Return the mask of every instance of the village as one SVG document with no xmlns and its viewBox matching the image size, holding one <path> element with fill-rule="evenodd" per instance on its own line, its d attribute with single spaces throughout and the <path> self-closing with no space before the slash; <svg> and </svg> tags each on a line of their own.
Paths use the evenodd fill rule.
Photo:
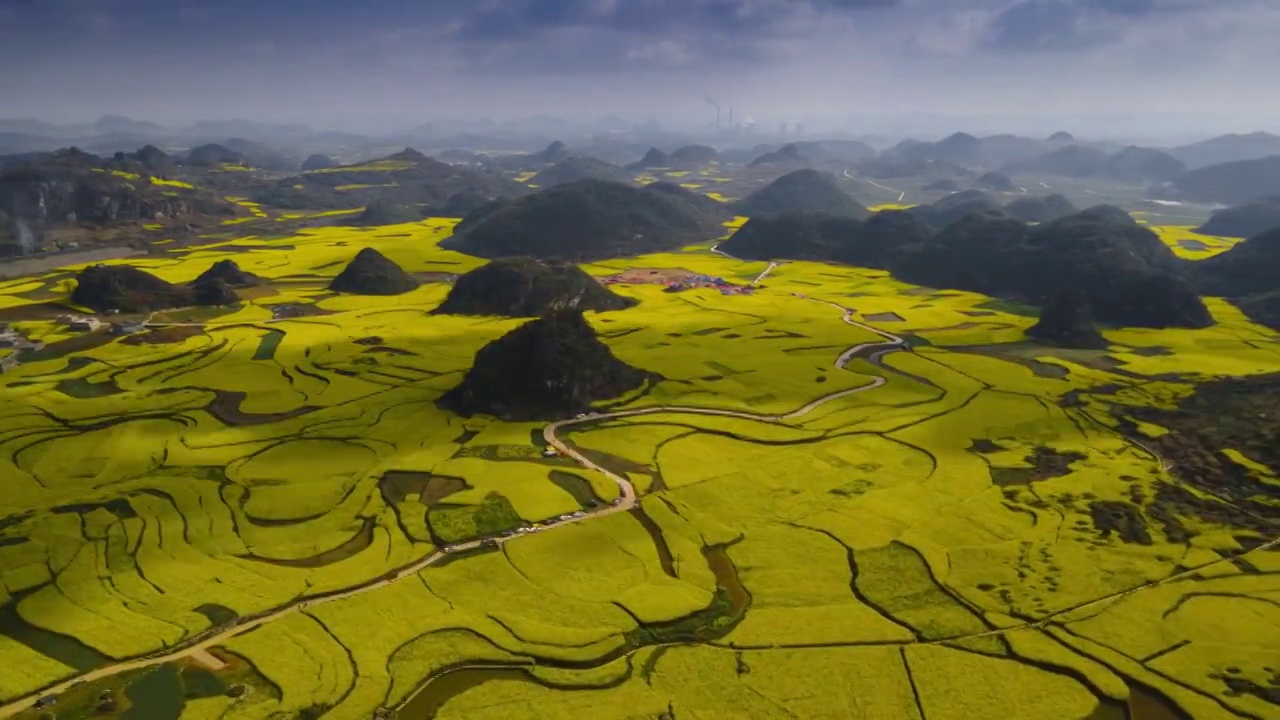
<svg viewBox="0 0 1280 720">
<path fill-rule="evenodd" d="M 716 289 L 724 295 L 734 295 L 751 294 L 754 288 L 752 285 L 739 284 L 730 282 L 721 277 L 699 274 L 679 269 L 630 269 L 618 274 L 600 278 L 600 282 L 605 285 L 626 284 L 664 284 L 666 292 L 678 292 L 701 288 Z"/>
</svg>

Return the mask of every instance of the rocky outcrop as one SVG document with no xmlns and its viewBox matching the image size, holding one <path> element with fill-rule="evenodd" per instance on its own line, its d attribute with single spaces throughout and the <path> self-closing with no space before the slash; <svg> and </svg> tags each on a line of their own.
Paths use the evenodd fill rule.
<svg viewBox="0 0 1280 720">
<path fill-rule="evenodd" d="M 338 276 L 331 282 L 329 289 L 337 292 L 353 294 L 386 296 L 402 294 L 417 289 L 419 282 L 390 260 L 373 248 L 363 248 Z"/>
<path fill-rule="evenodd" d="M 432 314 L 497 315 L 511 317 L 534 317 L 561 310 L 599 311 L 618 310 L 636 305 L 636 300 L 615 294 L 578 267 L 569 263 L 542 261 L 527 257 L 497 259 L 458 278 L 445 301 L 434 310 Z"/>
<path fill-rule="evenodd" d="M 153 185 L 147 177 L 113 172 L 104 167 L 104 162 L 91 155 L 72 150 L 40 157 L 0 174 L 0 206 L 12 219 L 27 222 L 34 230 L 74 223 L 103 225 L 120 221 L 151 221 L 201 215 L 224 217 L 234 215 L 234 206 L 211 193 L 194 191 L 166 192 L 164 187 Z"/>
<path fill-rule="evenodd" d="M 491 415 L 509 421 L 553 420 L 567 418 L 586 411 L 595 403 L 620 397 L 656 379 L 656 375 L 634 368 L 615 357 L 608 347 L 595 336 L 594 330 L 579 311 L 563 311 L 550 314 L 521 326 L 481 348 L 461 384 L 447 392 L 437 401 L 440 407 L 467 417 L 477 414 Z"/>
<path fill-rule="evenodd" d="M 1067 289 L 1055 294 L 1042 309 L 1038 322 L 1026 331 L 1027 335 L 1038 343 L 1054 346 L 1083 349 L 1099 349 L 1107 347 L 1107 342 L 1092 322 L 1088 300 L 1084 293 L 1075 289 Z"/>
<path fill-rule="evenodd" d="M 811 211 L 856 218 L 867 218 L 870 213 L 863 205 L 844 192 L 834 175 L 812 169 L 802 169 L 782 176 L 733 205 L 735 212 L 748 217 L 762 217 L 790 211 Z"/>
</svg>

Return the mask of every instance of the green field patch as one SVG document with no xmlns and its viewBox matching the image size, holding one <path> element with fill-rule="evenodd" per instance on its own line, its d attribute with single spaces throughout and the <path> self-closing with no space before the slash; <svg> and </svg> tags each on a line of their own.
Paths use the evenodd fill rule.
<svg viewBox="0 0 1280 720">
<path fill-rule="evenodd" d="M 548 475 L 551 482 L 561 489 L 573 496 L 581 507 L 593 507 L 599 504 L 602 500 L 595 492 L 590 482 L 578 474 L 559 470 L 551 470 Z"/>
<path fill-rule="evenodd" d="M 74 637 L 46 630 L 29 623 L 19 614 L 18 607 L 22 599 L 30 595 L 33 591 L 29 591 L 15 597 L 0 607 L 0 634 L 21 644 L 70 668 L 83 672 L 109 664 L 110 660 L 103 654 Z"/>
<path fill-rule="evenodd" d="M 988 629 L 972 611 L 938 587 L 926 563 L 917 551 L 901 543 L 895 542 L 883 547 L 854 552 L 857 569 L 855 583 L 861 597 L 883 614 L 911 628 L 922 640 L 939 640 L 980 633 Z"/>
<path fill-rule="evenodd" d="M 273 424 L 311 413 L 319 409 L 315 406 L 300 406 L 284 412 L 266 413 L 257 413 L 247 412 L 241 409 L 242 404 L 249 398 L 246 392 L 217 390 L 214 394 L 214 398 L 204 407 L 207 412 L 224 424 L 238 427 Z"/>
<path fill-rule="evenodd" d="M 496 493 L 489 493 L 480 505 L 451 505 L 439 504 L 428 512 L 427 523 L 434 536 L 449 544 L 498 535 L 506 531 L 522 526 L 524 522 L 506 497 Z"/>
<path fill-rule="evenodd" d="M 280 559 L 251 555 L 245 556 L 245 559 L 283 567 L 302 568 L 319 568 L 338 563 L 353 557 L 367 549 L 373 544 L 377 522 L 375 518 L 366 518 L 361 528 L 347 541 L 329 550 L 306 558 L 290 559 Z"/>
<path fill-rule="evenodd" d="M 205 616 L 209 621 L 211 626 L 217 627 L 231 623 L 240 615 L 237 612 L 224 606 L 212 603 L 205 603 L 195 608 L 195 612 Z"/>
<path fill-rule="evenodd" d="M 263 335 L 252 357 L 255 360 L 269 360 L 274 359 L 275 352 L 285 337 L 285 332 L 273 329 Z"/>
<path fill-rule="evenodd" d="M 1071 472 L 1071 464 L 1086 459 L 1086 455 L 1078 452 L 1060 451 L 1045 447 L 1038 446 L 1024 460 L 1030 467 L 991 467 L 992 482 L 1002 487 L 1013 485 L 1027 485 L 1033 482 L 1064 476 Z"/>
<path fill-rule="evenodd" d="M 994 311 L 1013 315 L 1038 319 L 1039 315 L 1039 310 L 1034 306 L 1007 300 L 992 298 L 973 306 L 978 309 L 986 309 Z"/>
<path fill-rule="evenodd" d="M 716 590 L 709 605 L 696 613 L 670 622 L 645 624 L 625 634 L 627 644 L 634 647 L 680 643 L 698 643 L 714 641 L 728 634 L 744 617 L 751 604 L 751 596 L 740 580 L 736 569 L 727 552 L 728 545 L 703 548 L 703 555 L 716 580 Z"/>
</svg>

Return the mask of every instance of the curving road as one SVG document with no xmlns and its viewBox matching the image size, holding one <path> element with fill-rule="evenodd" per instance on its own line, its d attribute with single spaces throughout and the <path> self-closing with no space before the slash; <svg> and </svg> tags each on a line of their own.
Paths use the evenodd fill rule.
<svg viewBox="0 0 1280 720">
<path fill-rule="evenodd" d="M 269 610 L 240 618 L 229 625 L 215 627 L 191 637 L 175 647 L 92 670 L 0 706 L 0 719 L 7 718 L 31 707 L 42 697 L 60 694 L 77 685 L 99 681 L 124 673 L 203 655 L 209 650 L 251 630 L 294 613 L 382 588 L 418 573 L 452 554 L 504 543 L 521 535 L 487 537 L 443 547 L 415 562 L 374 579 L 347 589 L 299 599 Z M 835 400 L 879 387 L 887 381 L 877 376 L 870 384 L 827 394 L 789 413 L 772 415 L 701 407 L 666 406 L 616 411 L 554 422 L 543 428 L 545 441 L 563 455 L 572 458 L 585 468 L 600 472 L 618 485 L 620 493 L 617 503 L 598 507 L 579 516 L 553 520 L 527 532 L 543 532 L 592 518 L 628 511 L 636 506 L 638 499 L 634 485 L 626 478 L 594 463 L 558 437 L 558 431 L 577 425 L 648 414 L 671 413 L 710 415 L 773 422 L 797 418 Z M 843 321 L 886 338 L 883 342 L 862 343 L 847 349 L 835 360 L 835 367 L 842 367 L 856 356 L 865 355 L 876 365 L 884 354 L 906 348 L 904 341 L 897 336 L 853 320 L 853 310 L 828 301 L 795 295 L 828 305 L 843 311 Z M 756 281 L 762 280 L 777 264 L 770 264 Z"/>
</svg>

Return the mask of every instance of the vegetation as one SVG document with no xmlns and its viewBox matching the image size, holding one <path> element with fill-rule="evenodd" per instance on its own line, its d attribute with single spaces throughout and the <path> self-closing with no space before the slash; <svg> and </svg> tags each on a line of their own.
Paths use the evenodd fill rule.
<svg viewBox="0 0 1280 720">
<path fill-rule="evenodd" d="M 67 333 L 45 303 L 66 301 L 74 283 L 64 270 L 0 283 L 0 305 L 15 332 L 48 344 L 0 375 L 0 668 L 0 698 L 57 695 L 53 713 L 86 718 L 109 699 L 121 713 L 250 720 L 289 717 L 418 717 L 425 706 L 438 718 L 679 717 L 1144 717 L 1153 707 L 1195 719 L 1274 716 L 1275 536 L 1275 334 L 1216 296 L 1203 301 L 1215 324 L 1196 328 L 1103 328 L 1108 347 L 1086 350 L 1027 343 L 1028 307 L 968 291 L 911 285 L 880 270 L 800 260 L 775 266 L 753 295 L 617 282 L 610 289 L 639 303 L 625 311 L 564 317 L 568 332 L 532 332 L 522 320 L 433 313 L 450 289 L 436 281 L 399 296 L 332 295 L 325 286 L 365 247 L 424 279 L 469 272 L 484 261 L 440 247 L 455 222 L 433 218 L 394 226 L 312 228 L 280 238 L 245 237 L 113 262 L 182 288 L 223 259 L 263 281 L 236 308 L 161 313 L 196 325 L 146 343 Z M 494 393 L 534 377 L 529 357 L 552 356 L 550 378 L 589 386 L 577 367 L 608 367 L 599 350 L 646 377 L 592 406 L 651 411 L 563 426 L 557 436 L 637 489 L 635 509 L 593 515 L 621 493 L 615 479 L 563 457 L 543 457 L 545 422 L 459 416 L 435 403 L 483 364 L 475 355 L 522 330 L 536 338 L 498 359 Z M 639 268 L 753 280 L 767 265 L 711 253 L 705 244 L 642 257 L 603 259 L 580 269 L 597 278 Z M 1058 229 L 1098 257 L 1159 255 L 1135 229 L 1111 229 L 1121 218 L 1105 211 Z M 582 510 L 586 516 L 475 551 L 437 552 L 446 539 L 495 535 Z M 913 352 L 845 351 L 886 340 L 844 317 L 911 339 Z M 918 217 L 901 211 L 868 218 L 920 234 L 907 246 L 934 242 Z M 110 676 L 72 687 L 61 686 L 94 667 Z M 1159 229 L 1163 256 L 1187 230 Z M 174 652 L 118 673 L 116 661 Z M 207 638 L 210 657 L 184 654 L 196 638 Z M 963 258 L 989 252 L 973 237 Z"/>
<path fill-rule="evenodd" d="M 1172 186 L 1180 198 L 1198 202 L 1216 202 L 1230 204 L 1245 204 L 1261 198 L 1280 195 L 1280 154 L 1257 159 L 1233 161 L 1190 170 L 1172 181 Z"/>
<path fill-rule="evenodd" d="M 1044 197 L 1029 197 L 1016 199 L 1003 207 L 1002 212 L 1011 217 L 1026 222 L 1047 223 L 1080 211 L 1067 198 L 1059 194 L 1052 194 Z"/>
<path fill-rule="evenodd" d="M 630 173 L 624 168 L 587 156 L 571 156 L 539 172 L 529 180 L 530 184 L 543 188 L 585 180 L 593 180 L 623 183 L 629 183 L 631 179 Z"/>
<path fill-rule="evenodd" d="M 866 208 L 843 191 L 833 175 L 810 169 L 803 169 L 784 175 L 763 188 L 749 195 L 734 205 L 735 212 L 750 217 L 762 217 L 790 211 L 812 211 L 862 219 L 870 215 Z"/>
<path fill-rule="evenodd" d="M 1038 322 L 1027 330 L 1028 336 L 1042 343 L 1064 347 L 1088 349 L 1098 349 L 1106 347 L 1107 343 L 1092 322 L 1087 298 L 1083 293 L 1076 290 L 1063 290 L 1051 298 L 1041 312 Z"/>
<path fill-rule="evenodd" d="M 1280 196 L 1261 199 L 1215 212 L 1212 217 L 1196 231 L 1207 235 L 1242 238 L 1248 238 L 1280 227 Z"/>
<path fill-rule="evenodd" d="M 583 261 L 675 249 L 720 235 L 724 213 L 719 203 L 663 182 L 640 188 L 597 180 L 583 180 L 558 186 L 514 200 L 496 202 L 476 210 L 458 225 L 453 236 L 443 246 L 486 258 L 526 255 L 542 259 Z"/>
<path fill-rule="evenodd" d="M 603 311 L 624 309 L 637 304 L 634 299 L 615 294 L 576 266 L 568 263 L 538 261 L 531 257 L 497 259 L 458 278 L 446 299 L 433 313 L 471 315 L 497 315 L 509 317 L 535 317 L 550 312 L 569 309 Z"/>
<path fill-rule="evenodd" d="M 418 287 L 418 282 L 397 265 L 373 248 L 366 247 L 360 250 L 352 261 L 333 280 L 329 285 L 330 289 L 339 292 L 366 295 L 395 295 L 408 292 Z"/>
<path fill-rule="evenodd" d="M 597 339 L 591 327 L 578 310 L 557 310 L 518 328 L 482 348 L 476 355 L 475 361 L 462 383 L 440 397 L 441 406 L 468 417 L 480 413 L 510 420 L 556 419 L 582 412 L 598 401 L 621 397 L 651 379 L 650 374 L 632 367 L 614 357 L 608 347 Z"/>
</svg>

